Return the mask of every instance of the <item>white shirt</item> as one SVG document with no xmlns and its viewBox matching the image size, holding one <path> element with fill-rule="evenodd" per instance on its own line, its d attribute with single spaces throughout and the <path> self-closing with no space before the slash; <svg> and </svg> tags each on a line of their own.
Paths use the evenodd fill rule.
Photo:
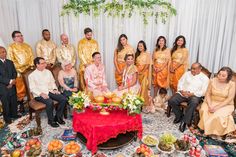
<svg viewBox="0 0 236 157">
<path fill-rule="evenodd" d="M 33 94 L 34 97 L 39 97 L 41 93 L 49 94 L 49 92 L 54 91 L 52 90 L 57 89 L 54 78 L 52 74 L 49 70 L 45 69 L 42 71 L 40 71 L 36 69 L 30 74 L 28 80 L 29 78 L 29 86 L 30 90 Z"/>
<path fill-rule="evenodd" d="M 183 76 L 181 78 L 178 83 L 178 91 L 182 91 L 181 90 L 185 91 L 189 91 L 189 92 L 194 94 L 195 96 L 200 97 L 204 96 L 208 86 L 209 79 L 206 75 L 201 72 L 197 75 L 192 75 L 191 71 L 187 71 L 189 72 L 185 72 Z M 177 93 L 181 94 L 180 92 Z"/>
</svg>

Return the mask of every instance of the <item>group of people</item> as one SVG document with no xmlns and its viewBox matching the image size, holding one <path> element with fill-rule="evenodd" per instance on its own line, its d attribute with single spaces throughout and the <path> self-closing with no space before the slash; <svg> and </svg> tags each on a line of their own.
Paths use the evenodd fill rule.
<svg viewBox="0 0 236 157">
<path fill-rule="evenodd" d="M 189 64 L 189 53 L 185 45 L 186 44 L 185 37 L 180 35 L 175 40 L 171 49 L 167 48 L 166 42 L 166 38 L 163 36 L 158 37 L 155 50 L 152 55 L 147 50 L 146 44 L 142 40 L 138 42 L 136 52 L 128 42 L 128 37 L 124 34 L 120 34 L 114 53 L 115 78 L 117 85 L 117 89 L 113 91 L 116 95 L 121 97 L 124 93 L 130 91 L 143 97 L 145 102 L 143 110 L 147 112 L 155 110 L 155 106 L 164 106 L 165 101 L 172 108 L 175 115 L 174 123 L 180 123 L 179 130 L 183 132 L 187 125 L 191 125 L 192 120 L 195 109 L 204 97 L 205 98 L 200 110 L 200 117 L 199 128 L 203 129 L 206 134 L 224 135 L 235 130 L 232 114 L 234 107 L 233 101 L 235 93 L 235 85 L 231 80 L 233 72 L 230 68 L 226 67 L 221 68 L 216 77 L 209 81 L 209 78 L 201 72 L 202 67 L 200 63 L 195 63 L 191 65 L 191 71 L 187 71 Z M 28 68 L 37 67 L 29 76 L 29 88 L 36 100 L 46 104 L 46 110 L 48 118 L 48 123 L 53 127 L 58 127 L 58 123 L 64 125 L 63 114 L 62 114 L 68 98 L 73 92 L 80 90 L 86 90 L 90 92 L 95 96 L 101 95 L 109 91 L 105 76 L 105 67 L 102 63 L 101 55 L 97 41 L 92 38 L 92 30 L 89 28 L 85 28 L 84 33 L 85 37 L 78 42 L 78 56 L 80 64 L 78 69 L 75 65 L 76 61 L 76 54 L 74 46 L 70 44 L 66 34 L 61 34 L 61 45 L 57 46 L 50 38 L 50 31 L 45 28 L 42 32 L 43 39 L 36 44 L 36 53 L 37 57 L 34 60 L 32 48 L 24 42 L 21 32 L 17 31 L 12 32 L 12 36 L 14 43 L 9 46 L 8 51 L 9 61 L 6 57 L 6 51 L 4 47 L 0 47 L 0 84 L 1 88 L 0 93 L 0 98 L 3 105 L 3 112 L 5 123 L 10 123 L 12 118 L 17 117 L 16 104 L 16 99 L 21 105 L 25 94 L 25 86 L 21 74 L 25 72 Z M 60 85 L 60 89 L 57 88 L 54 78 L 50 71 L 58 62 L 62 68 L 57 78 Z M 57 100 L 59 104 L 56 115 L 53 117 L 53 100 Z M 179 106 L 181 102 L 187 102 L 188 106 L 184 114 L 182 112 Z M 173 96 L 167 99 L 167 88 L 171 89 Z M 150 91 L 152 84 L 154 88 L 154 105 Z"/>
</svg>

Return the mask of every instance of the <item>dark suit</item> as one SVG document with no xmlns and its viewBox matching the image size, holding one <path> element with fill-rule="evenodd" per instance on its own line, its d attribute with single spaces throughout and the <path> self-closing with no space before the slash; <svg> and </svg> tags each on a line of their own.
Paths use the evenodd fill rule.
<svg viewBox="0 0 236 157">
<path fill-rule="evenodd" d="M 5 122 L 9 122 L 12 120 L 9 118 L 13 118 L 17 117 L 17 104 L 16 89 L 15 85 L 10 88 L 6 88 L 9 84 L 11 79 L 16 79 L 17 75 L 17 73 L 14 65 L 12 61 L 7 59 L 6 58 L 4 64 L 1 59 L 0 62 L 0 99 L 2 103 L 3 109 L 3 115 Z"/>
</svg>

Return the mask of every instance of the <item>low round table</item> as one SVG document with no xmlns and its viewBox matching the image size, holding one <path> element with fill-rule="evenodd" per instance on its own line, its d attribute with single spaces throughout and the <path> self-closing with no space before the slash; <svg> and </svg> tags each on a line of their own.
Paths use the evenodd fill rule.
<svg viewBox="0 0 236 157">
<path fill-rule="evenodd" d="M 86 137 L 86 143 L 87 149 L 91 151 L 93 155 L 95 153 L 96 153 L 98 149 L 98 144 L 100 147 L 100 144 L 107 142 L 109 139 L 118 137 L 118 135 L 121 136 L 121 134 L 126 134 L 129 132 L 137 131 L 137 136 L 140 140 L 142 137 L 142 120 L 141 115 L 136 114 L 138 115 L 130 116 L 128 115 L 126 110 L 122 110 L 108 111 L 111 113 L 108 115 L 101 115 L 98 110 L 94 111 L 90 109 L 86 109 L 85 112 L 81 113 L 77 113 L 75 110 L 73 113 L 73 127 L 74 131 L 80 133 L 85 139 Z"/>
</svg>

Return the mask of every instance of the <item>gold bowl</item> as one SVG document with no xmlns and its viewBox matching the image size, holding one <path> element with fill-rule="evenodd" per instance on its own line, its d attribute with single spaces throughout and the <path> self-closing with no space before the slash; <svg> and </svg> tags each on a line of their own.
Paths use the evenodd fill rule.
<svg viewBox="0 0 236 157">
<path fill-rule="evenodd" d="M 105 97 L 109 99 L 113 97 L 114 95 L 114 93 L 110 92 L 108 92 L 104 94 Z"/>
<path fill-rule="evenodd" d="M 113 97 L 112 100 L 113 103 L 117 103 L 117 104 L 121 103 L 121 98 L 117 97 Z"/>
<path fill-rule="evenodd" d="M 103 103 L 104 101 L 104 96 L 97 96 L 95 97 L 94 98 L 95 102 L 98 103 Z"/>
</svg>

